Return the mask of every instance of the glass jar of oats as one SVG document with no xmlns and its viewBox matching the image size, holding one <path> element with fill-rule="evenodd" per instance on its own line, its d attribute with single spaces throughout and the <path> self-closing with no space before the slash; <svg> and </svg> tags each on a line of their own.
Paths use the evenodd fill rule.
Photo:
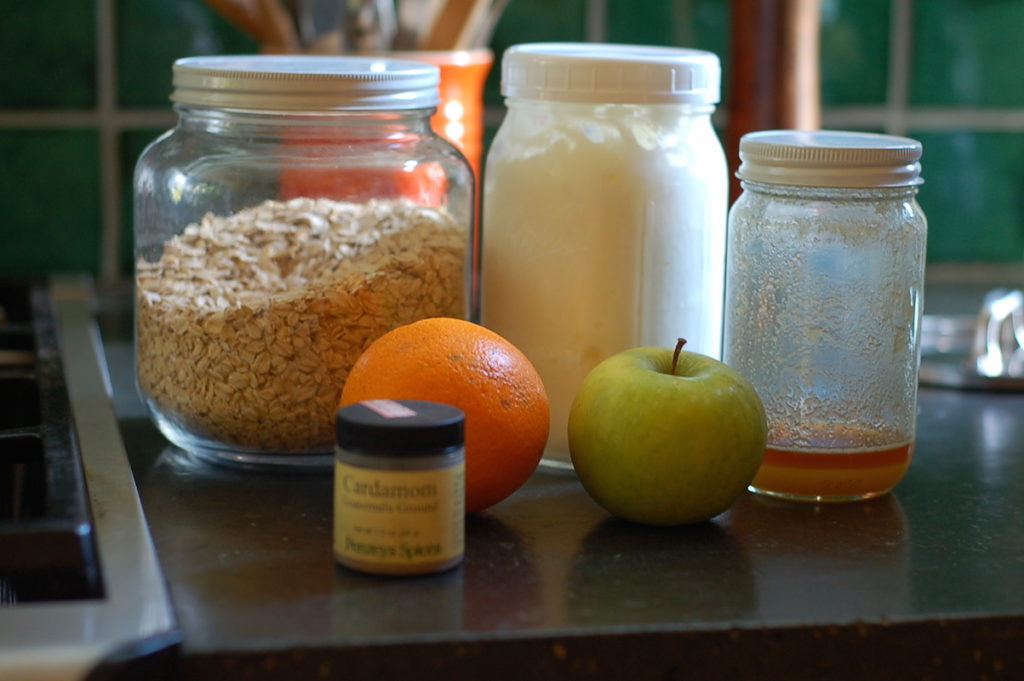
<svg viewBox="0 0 1024 681">
<path fill-rule="evenodd" d="M 469 317 L 473 306 L 473 177 L 465 158 L 431 129 L 429 119 L 438 104 L 438 68 L 432 65 L 370 57 L 240 56 L 188 58 L 175 62 L 173 95 L 179 124 L 145 149 L 135 171 L 136 374 L 140 392 L 157 426 L 172 443 L 200 457 L 246 465 L 331 467 L 338 397 L 350 367 L 369 342 L 394 327 L 430 316 Z"/>
</svg>

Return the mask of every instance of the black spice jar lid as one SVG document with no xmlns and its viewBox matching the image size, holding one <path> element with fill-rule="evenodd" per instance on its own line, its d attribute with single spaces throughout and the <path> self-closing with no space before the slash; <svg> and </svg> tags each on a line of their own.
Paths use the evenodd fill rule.
<svg viewBox="0 0 1024 681">
<path fill-rule="evenodd" d="M 336 436 L 338 446 L 343 449 L 372 454 L 376 452 L 434 453 L 464 445 L 464 415 L 461 410 L 451 405 L 427 401 L 378 399 L 365 401 L 338 409 L 336 421 Z"/>
</svg>

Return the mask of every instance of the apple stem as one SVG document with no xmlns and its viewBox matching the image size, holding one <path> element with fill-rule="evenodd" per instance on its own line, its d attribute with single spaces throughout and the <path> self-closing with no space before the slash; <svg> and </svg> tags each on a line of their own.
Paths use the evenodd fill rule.
<svg viewBox="0 0 1024 681">
<path fill-rule="evenodd" d="M 680 353 L 683 347 L 687 341 L 683 338 L 678 338 L 672 358 L 671 372 L 675 376 L 677 364 Z"/>
</svg>

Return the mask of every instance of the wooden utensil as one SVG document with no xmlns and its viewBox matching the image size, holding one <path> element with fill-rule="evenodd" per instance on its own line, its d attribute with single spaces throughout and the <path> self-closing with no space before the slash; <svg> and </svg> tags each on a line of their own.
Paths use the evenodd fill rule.
<svg viewBox="0 0 1024 681">
<path fill-rule="evenodd" d="M 489 0 L 446 0 L 422 44 L 421 49 L 430 50 L 449 50 L 468 49 L 474 46 L 473 42 L 477 28 L 485 21 Z"/>
<path fill-rule="evenodd" d="M 292 52 L 298 48 L 298 40 L 295 27 L 288 13 L 279 0 L 206 0 L 208 5 L 252 38 L 261 44 L 261 49 L 265 52 Z"/>
</svg>

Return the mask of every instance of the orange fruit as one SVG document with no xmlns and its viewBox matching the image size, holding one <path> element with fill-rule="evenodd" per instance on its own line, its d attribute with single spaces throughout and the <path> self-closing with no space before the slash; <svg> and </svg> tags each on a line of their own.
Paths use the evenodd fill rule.
<svg viewBox="0 0 1024 681">
<path fill-rule="evenodd" d="M 366 349 L 351 369 L 342 391 L 341 406 L 371 399 L 416 399 L 447 403 L 462 409 L 466 416 L 466 512 L 471 513 L 494 505 L 517 490 L 536 469 L 548 437 L 549 423 L 549 402 L 539 374 L 525 355 L 501 336 L 477 324 L 453 318 L 429 318 L 399 327 L 378 338 Z"/>
</svg>

